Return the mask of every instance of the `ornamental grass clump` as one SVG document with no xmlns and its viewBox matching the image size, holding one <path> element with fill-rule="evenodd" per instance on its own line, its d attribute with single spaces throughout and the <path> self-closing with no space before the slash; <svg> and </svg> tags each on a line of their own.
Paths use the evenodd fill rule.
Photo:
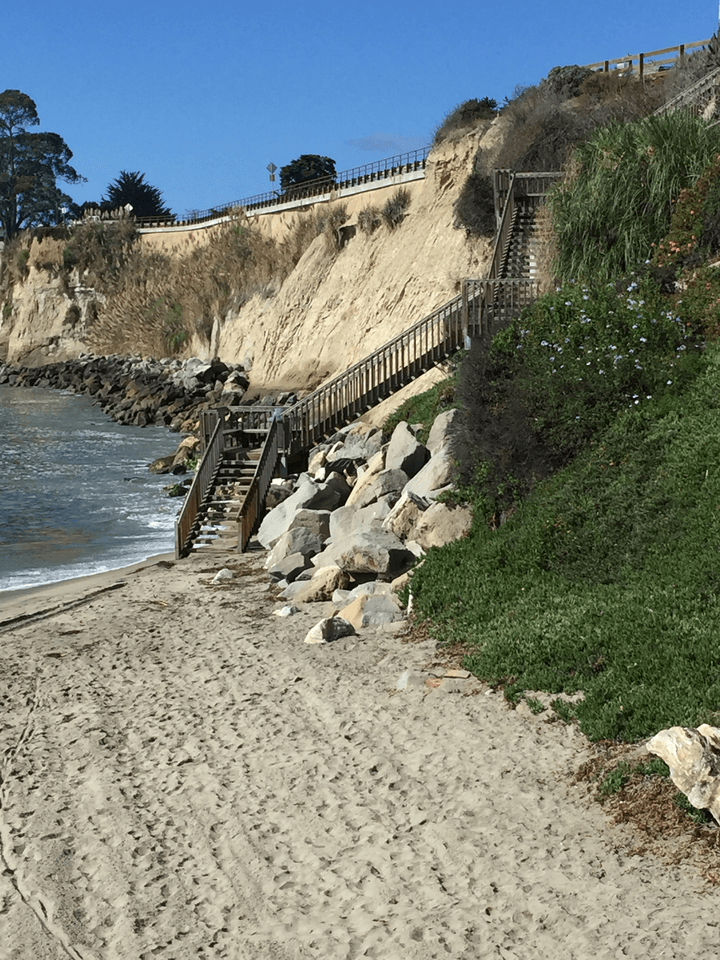
<svg viewBox="0 0 720 960">
<path fill-rule="evenodd" d="M 630 123 L 612 123 L 597 130 L 588 141 L 575 149 L 566 179 L 550 193 L 549 201 L 557 250 L 555 273 L 563 279 L 590 280 L 611 280 L 620 277 L 650 257 L 670 226 L 673 204 L 683 190 L 693 185 L 720 150 L 720 129 L 682 111 L 665 116 L 652 116 Z"/>
</svg>

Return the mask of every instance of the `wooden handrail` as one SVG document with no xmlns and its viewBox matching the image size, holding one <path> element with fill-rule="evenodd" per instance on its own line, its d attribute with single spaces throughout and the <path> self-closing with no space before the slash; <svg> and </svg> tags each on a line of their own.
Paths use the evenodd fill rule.
<svg viewBox="0 0 720 960">
<path fill-rule="evenodd" d="M 192 534 L 202 505 L 211 489 L 224 448 L 223 420 L 218 416 L 211 438 L 208 443 L 175 523 L 175 537 L 176 557 L 180 558 L 188 553 L 191 547 Z"/>
<path fill-rule="evenodd" d="M 273 419 L 270 424 L 266 439 L 249 488 L 240 509 L 238 519 L 238 552 L 244 552 L 251 537 L 256 530 L 260 520 L 260 516 L 267 494 L 280 454 L 281 421 Z"/>
<path fill-rule="evenodd" d="M 678 110 L 687 109 L 692 113 L 698 114 L 702 112 L 707 104 L 717 92 L 720 87 L 720 68 L 717 68 L 654 111 L 654 115 L 660 116 L 672 113 Z"/>
<path fill-rule="evenodd" d="M 515 209 L 515 174 L 511 173 L 506 192 L 503 210 L 496 234 L 492 257 L 488 274 L 489 279 L 495 279 L 499 278 L 506 248 L 510 237 Z"/>
</svg>

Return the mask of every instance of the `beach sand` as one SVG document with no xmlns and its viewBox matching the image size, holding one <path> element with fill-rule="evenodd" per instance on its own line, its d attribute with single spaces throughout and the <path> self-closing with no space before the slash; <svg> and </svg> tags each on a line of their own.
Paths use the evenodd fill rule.
<svg viewBox="0 0 720 960">
<path fill-rule="evenodd" d="M 629 827 L 613 825 L 573 775 L 589 751 L 577 729 L 514 711 L 475 679 L 425 682 L 437 654 L 433 640 L 408 643 L 403 636 L 374 630 L 320 647 L 303 644 L 305 633 L 325 612 L 323 605 L 308 605 L 294 617 L 279 619 L 259 553 L 193 556 L 4 598 L 0 619 L 0 960 L 195 960 L 200 957 L 242 960 L 493 958 L 678 958 L 715 959 L 720 951 L 720 889 L 705 884 L 692 861 L 670 866 L 652 854 L 632 855 Z M 222 565 L 235 569 L 235 579 L 217 587 L 209 582 Z"/>
</svg>

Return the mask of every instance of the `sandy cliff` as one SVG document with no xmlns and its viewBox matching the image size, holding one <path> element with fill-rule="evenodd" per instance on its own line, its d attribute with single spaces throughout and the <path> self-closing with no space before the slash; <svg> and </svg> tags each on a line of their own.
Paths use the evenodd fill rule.
<svg viewBox="0 0 720 960">
<path fill-rule="evenodd" d="M 454 205 L 472 167 L 484 130 L 436 148 L 429 158 L 425 180 L 409 185 L 415 188 L 405 221 L 393 232 L 384 226 L 368 236 L 358 229 L 334 259 L 328 259 L 323 236 L 314 241 L 276 297 L 269 299 L 253 298 L 235 315 L 228 316 L 214 336 L 213 351 L 234 361 L 251 360 L 253 385 L 310 388 L 343 370 L 459 292 L 463 277 L 484 275 L 489 256 L 489 240 L 468 237 L 464 229 L 455 225 Z M 352 198 L 348 226 L 356 223 L 358 210 L 376 201 L 373 192 Z M 497 139 L 494 130 L 485 134 L 490 149 Z"/>
<path fill-rule="evenodd" d="M 343 200 L 349 214 L 350 237 L 339 252 L 329 253 L 325 236 L 316 237 L 291 273 L 274 295 L 256 295 L 237 310 L 216 319 L 209 342 L 198 333 L 186 346 L 185 355 L 220 356 L 227 361 L 252 363 L 252 387 L 259 391 L 281 386 L 307 390 L 349 366 L 459 292 L 463 277 L 484 275 L 489 258 L 490 240 L 472 237 L 456 220 L 454 205 L 472 169 L 478 147 L 492 155 L 502 141 L 502 119 L 441 144 L 429 156 L 425 180 L 406 184 L 412 198 L 404 221 L 393 231 L 383 224 L 371 234 L 352 229 L 362 208 L 382 205 L 395 188 L 365 192 Z M 24 278 L 5 286 L 3 310 L 0 316 L 0 348 L 10 360 L 34 365 L 73 356 L 87 349 L 87 335 L 96 315 L 102 315 L 104 298 L 83 287 L 81 276 L 68 278 L 62 271 L 63 242 L 47 239 L 30 243 Z M 296 220 L 308 211 L 267 214 L 250 218 L 250 224 L 280 242 L 292 231 Z M 170 256 L 181 256 L 204 242 L 201 230 L 189 237 L 173 234 L 171 245 L 158 236 L 142 238 L 144 248 Z M 138 349 L 128 342 L 128 354 Z"/>
</svg>

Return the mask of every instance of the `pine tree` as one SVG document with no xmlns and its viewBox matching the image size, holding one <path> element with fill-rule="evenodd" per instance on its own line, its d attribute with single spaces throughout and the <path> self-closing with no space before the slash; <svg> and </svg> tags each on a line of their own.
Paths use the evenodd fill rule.
<svg viewBox="0 0 720 960">
<path fill-rule="evenodd" d="M 137 171 L 133 172 L 121 171 L 119 177 L 107 186 L 107 198 L 103 198 L 103 203 L 109 204 L 112 209 L 124 207 L 129 203 L 132 207 L 132 216 L 138 218 L 166 218 L 173 217 L 170 209 L 164 204 L 160 190 L 145 181 L 145 175 Z"/>
</svg>

